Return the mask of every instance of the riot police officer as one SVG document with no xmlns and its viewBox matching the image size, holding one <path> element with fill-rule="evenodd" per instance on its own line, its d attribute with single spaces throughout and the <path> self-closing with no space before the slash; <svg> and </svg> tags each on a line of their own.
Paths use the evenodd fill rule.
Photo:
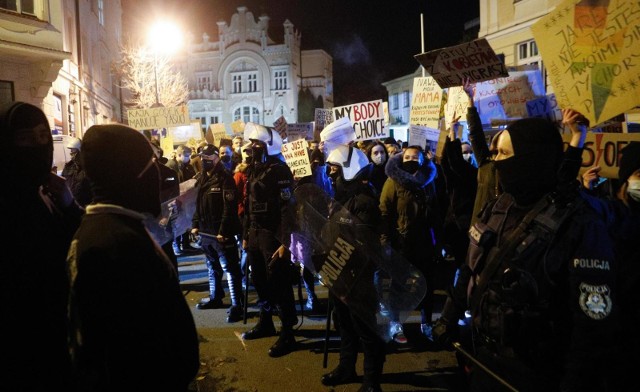
<svg viewBox="0 0 640 392">
<path fill-rule="evenodd" d="M 222 286 L 222 271 L 227 273 L 231 305 L 228 311 L 227 322 L 235 322 L 241 320 L 243 315 L 240 261 L 235 236 L 241 233 L 241 225 L 237 211 L 238 192 L 232 174 L 227 171 L 220 160 L 218 148 L 208 143 L 200 153 L 203 169 L 199 185 L 195 211 L 192 218 L 192 234 L 200 235 L 208 269 L 210 294 L 207 301 L 202 301 L 197 305 L 197 309 L 211 309 L 221 307 L 224 294 Z"/>
<path fill-rule="evenodd" d="M 296 349 L 296 343 L 293 333 L 293 326 L 297 324 L 297 319 L 291 279 L 291 259 L 289 251 L 290 239 L 294 221 L 292 207 L 292 188 L 294 179 L 280 152 L 282 140 L 278 133 L 270 128 L 252 123 L 246 123 L 244 137 L 250 141 L 253 155 L 253 167 L 248 178 L 245 202 L 245 219 L 243 239 L 243 246 L 247 251 L 251 266 L 253 281 L 260 301 L 260 314 L 258 323 L 251 329 L 242 334 L 243 339 L 250 340 L 276 335 L 272 314 L 276 306 L 282 324 L 279 338 L 269 350 L 270 357 L 280 357 Z"/>
</svg>

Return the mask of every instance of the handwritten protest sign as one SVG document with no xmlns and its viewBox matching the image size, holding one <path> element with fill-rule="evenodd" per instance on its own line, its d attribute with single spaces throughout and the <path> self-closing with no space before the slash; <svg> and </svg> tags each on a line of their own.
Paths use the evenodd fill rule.
<svg viewBox="0 0 640 392">
<path fill-rule="evenodd" d="M 314 114 L 314 127 L 313 140 L 320 140 L 320 134 L 326 125 L 333 122 L 333 113 L 331 109 L 316 108 Z"/>
<path fill-rule="evenodd" d="M 280 135 L 282 139 L 285 139 L 286 137 L 287 122 L 284 116 L 280 116 L 273 124 L 274 128 Z"/>
<path fill-rule="evenodd" d="M 503 76 L 509 76 L 504 64 L 497 56 L 485 38 L 481 38 L 473 41 L 450 47 L 442 48 L 413 56 L 436 81 L 440 87 L 444 88 L 463 85 L 464 79 L 470 79 L 473 83 L 492 79 Z"/>
<path fill-rule="evenodd" d="M 186 126 L 190 125 L 190 119 L 188 109 L 186 105 L 180 105 L 182 106 L 168 108 L 164 107 L 140 109 L 131 109 L 127 111 L 129 126 L 138 130 L 142 130 L 164 128 L 180 126 Z"/>
<path fill-rule="evenodd" d="M 454 116 L 459 117 L 461 121 L 466 121 L 466 116 L 469 105 L 469 97 L 461 86 L 447 88 L 449 89 L 447 93 L 448 97 L 445 106 L 445 128 L 448 129 L 451 125 Z"/>
<path fill-rule="evenodd" d="M 311 169 L 309 157 L 307 152 L 308 144 L 306 140 L 302 139 L 292 142 L 283 144 L 281 150 L 287 164 L 296 178 L 300 178 L 311 175 Z"/>
<path fill-rule="evenodd" d="M 424 126 L 414 125 L 410 125 L 409 130 L 408 141 L 408 145 L 418 145 L 422 147 L 425 151 L 436 151 L 440 134 L 440 130 Z"/>
<path fill-rule="evenodd" d="M 221 139 L 228 139 L 231 137 L 227 133 L 225 125 L 222 123 L 216 123 L 214 124 L 210 124 L 207 134 L 211 134 L 211 140 L 207 139 L 207 143 L 213 144 L 219 147 Z"/>
<path fill-rule="evenodd" d="M 640 28 L 640 2 L 633 1 L 586 2 L 575 0 L 566 0 L 556 6 L 554 10 L 534 24 L 531 28 L 548 72 L 548 76 L 560 107 L 575 109 L 587 117 L 594 126 L 640 104 Z"/>
<path fill-rule="evenodd" d="M 372 101 L 333 108 L 333 118 L 336 120 L 346 116 L 350 119 L 355 131 L 357 140 L 368 140 L 372 139 L 385 138 L 389 136 L 384 127 L 384 116 L 382 100 Z"/>
<path fill-rule="evenodd" d="M 640 133 L 595 133 L 589 132 L 586 137 L 582 159 L 581 173 L 592 166 L 599 166 L 602 168 L 598 175 L 609 178 L 618 178 L 618 174 L 620 158 L 620 150 L 633 141 L 640 142 Z M 563 143 L 568 144 L 571 138 L 571 134 L 563 134 Z"/>
<path fill-rule="evenodd" d="M 562 112 L 557 102 L 555 95 L 553 93 L 540 98 L 528 101 L 526 102 L 527 113 L 529 117 L 539 117 L 548 119 L 559 124 L 562 120 Z"/>
<path fill-rule="evenodd" d="M 433 77 L 415 77 L 413 85 L 409 124 L 419 125 L 423 125 L 428 127 L 437 128 L 439 123 L 440 115 L 440 110 L 442 99 L 442 90 Z"/>
<path fill-rule="evenodd" d="M 301 139 L 309 140 L 313 140 L 313 123 L 295 123 L 293 124 L 287 124 L 286 132 L 287 140 L 289 142 Z"/>
<path fill-rule="evenodd" d="M 536 98 L 545 96 L 544 87 L 540 71 L 537 69 L 529 69 L 531 70 L 510 71 L 508 76 L 482 82 L 475 85 L 475 89 L 474 100 L 483 124 L 490 124 L 496 121 L 503 121 L 520 119 L 528 116 L 526 105 L 527 102 Z"/>
</svg>

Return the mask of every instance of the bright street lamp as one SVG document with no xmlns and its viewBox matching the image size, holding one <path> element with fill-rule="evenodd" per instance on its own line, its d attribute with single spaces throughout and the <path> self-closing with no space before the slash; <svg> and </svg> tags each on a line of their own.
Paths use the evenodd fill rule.
<svg viewBox="0 0 640 392">
<path fill-rule="evenodd" d="M 175 52 L 182 45 L 182 34 L 179 28 L 173 23 L 165 21 L 161 21 L 155 23 L 150 29 L 148 33 L 147 42 L 154 55 L 154 64 L 155 84 L 156 102 L 153 107 L 158 107 L 162 106 L 159 100 L 157 60 L 159 54 L 167 56 Z"/>
</svg>

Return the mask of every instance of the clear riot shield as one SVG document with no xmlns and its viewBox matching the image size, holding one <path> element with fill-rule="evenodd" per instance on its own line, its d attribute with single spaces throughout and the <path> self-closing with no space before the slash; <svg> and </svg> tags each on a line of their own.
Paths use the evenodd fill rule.
<svg viewBox="0 0 640 392">
<path fill-rule="evenodd" d="M 161 213 L 159 217 L 152 221 L 146 221 L 145 225 L 147 229 L 158 244 L 162 245 L 169 241 L 173 241 L 175 237 L 184 233 L 191 227 L 192 217 L 196 208 L 197 193 L 196 180 L 192 179 L 180 183 L 180 195 L 161 204 Z"/>
<path fill-rule="evenodd" d="M 390 321 L 403 322 L 422 300 L 426 292 L 426 281 L 421 272 L 399 254 L 388 247 L 379 246 L 379 235 L 368 226 L 360 223 L 349 211 L 327 195 L 324 191 L 314 184 L 304 184 L 295 189 L 294 195 L 296 202 L 297 226 L 296 234 L 301 246 L 308 246 L 311 257 L 301 258 L 305 266 L 315 273 L 333 295 L 349 306 L 350 310 L 364 321 L 387 342 L 390 338 Z M 380 278 L 374 284 L 374 275 Z"/>
</svg>

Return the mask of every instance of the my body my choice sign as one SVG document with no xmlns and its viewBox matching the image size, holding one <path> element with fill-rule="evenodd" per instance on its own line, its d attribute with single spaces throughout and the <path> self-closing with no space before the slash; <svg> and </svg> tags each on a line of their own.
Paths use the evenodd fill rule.
<svg viewBox="0 0 640 392">
<path fill-rule="evenodd" d="M 351 120 L 356 134 L 356 140 L 366 140 L 384 138 L 388 137 L 384 125 L 384 113 L 382 100 L 373 101 L 332 108 L 334 121 L 346 116 Z"/>
</svg>

